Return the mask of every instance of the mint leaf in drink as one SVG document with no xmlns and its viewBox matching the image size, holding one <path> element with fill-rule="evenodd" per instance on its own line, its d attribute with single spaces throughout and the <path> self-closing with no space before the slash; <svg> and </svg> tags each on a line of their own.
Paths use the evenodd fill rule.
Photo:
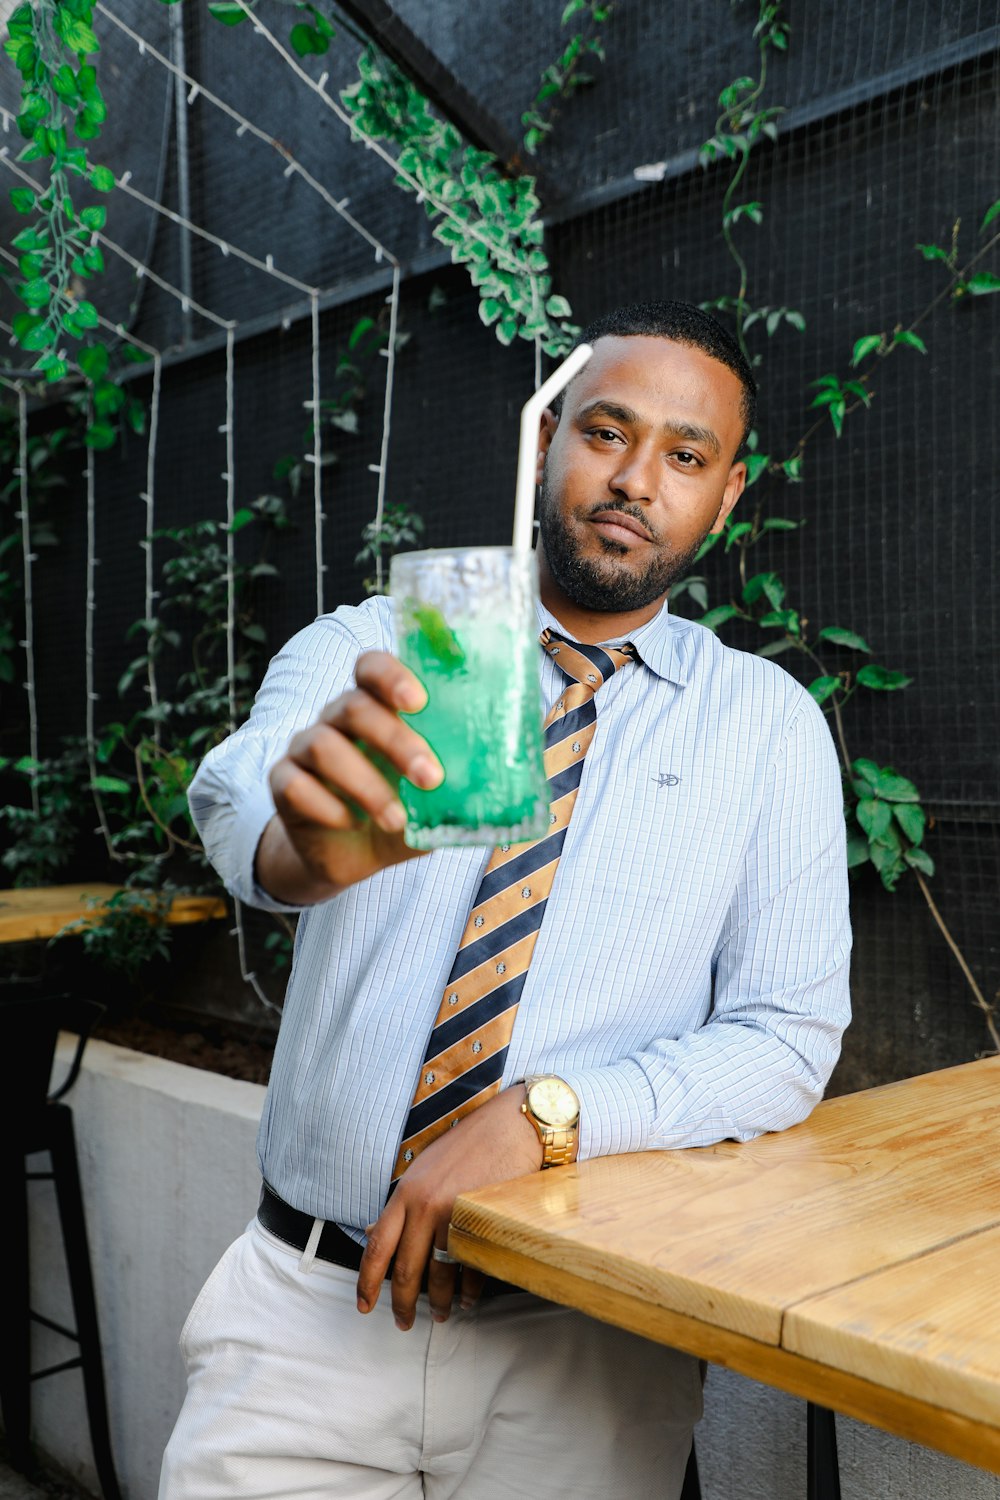
<svg viewBox="0 0 1000 1500">
<path fill-rule="evenodd" d="M 426 645 L 435 659 L 448 669 L 454 670 L 465 664 L 465 654 L 456 637 L 439 610 L 433 606 L 421 604 L 414 606 L 412 613 Z"/>
</svg>

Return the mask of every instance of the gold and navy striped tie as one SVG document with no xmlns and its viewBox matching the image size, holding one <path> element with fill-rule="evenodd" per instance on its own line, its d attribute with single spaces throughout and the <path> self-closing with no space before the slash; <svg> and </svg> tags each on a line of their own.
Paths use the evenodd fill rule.
<svg viewBox="0 0 1000 1500">
<path fill-rule="evenodd" d="M 498 1093 L 518 1004 L 582 777 L 584 759 L 597 727 L 595 695 L 606 679 L 636 655 L 630 643 L 621 648 L 574 644 L 546 629 L 540 642 L 569 680 L 546 719 L 544 763 L 549 785 L 550 829 L 542 839 L 532 843 L 496 847 L 483 874 L 435 1020 L 393 1172 L 394 1183 L 417 1154 L 461 1118 Z"/>
</svg>

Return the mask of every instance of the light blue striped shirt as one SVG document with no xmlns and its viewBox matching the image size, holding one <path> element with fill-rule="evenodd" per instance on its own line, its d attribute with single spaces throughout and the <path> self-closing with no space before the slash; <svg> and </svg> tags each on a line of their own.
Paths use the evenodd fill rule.
<svg viewBox="0 0 1000 1500">
<path fill-rule="evenodd" d="M 821 710 L 799 684 L 772 661 L 728 648 L 705 628 L 670 615 L 667 608 L 631 636 L 642 661 L 615 674 L 597 694 L 597 729 L 515 1021 L 502 1085 L 537 1071 L 558 1072 L 582 1100 L 580 1157 L 746 1139 L 801 1121 L 819 1100 L 839 1054 L 841 1033 L 849 1020 L 850 924 L 841 784 L 835 748 Z M 449 848 L 393 867 L 302 913 L 258 1141 L 261 1170 L 276 1192 L 295 1207 L 360 1233 L 381 1211 L 430 1029 L 489 851 Z M 287 911 L 253 883 L 257 841 L 274 810 L 266 773 L 293 737 L 350 683 L 359 651 L 394 648 L 388 600 L 375 598 L 321 617 L 297 634 L 272 661 L 247 722 L 205 758 L 190 790 L 190 808 L 209 855 L 228 889 L 246 903 Z M 551 658 L 539 649 L 543 699 L 550 706 L 566 681 Z M 560 623 L 540 607 L 539 628 Z"/>
</svg>

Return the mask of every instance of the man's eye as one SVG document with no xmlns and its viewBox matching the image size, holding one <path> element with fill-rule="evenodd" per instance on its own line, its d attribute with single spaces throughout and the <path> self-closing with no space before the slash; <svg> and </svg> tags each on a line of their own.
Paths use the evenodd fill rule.
<svg viewBox="0 0 1000 1500">
<path fill-rule="evenodd" d="M 674 453 L 674 457 L 686 467 L 694 467 L 700 465 L 700 458 L 695 454 L 687 450 L 680 450 Z"/>
<path fill-rule="evenodd" d="M 616 441 L 619 435 L 614 429 L 599 427 L 589 428 L 589 435 L 595 436 L 599 438 L 603 441 Z"/>
</svg>

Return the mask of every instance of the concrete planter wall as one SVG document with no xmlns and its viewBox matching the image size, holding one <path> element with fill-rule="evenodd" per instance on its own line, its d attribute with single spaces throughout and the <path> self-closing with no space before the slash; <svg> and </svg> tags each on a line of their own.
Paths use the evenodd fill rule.
<svg viewBox="0 0 1000 1500">
<path fill-rule="evenodd" d="M 81 1077 L 68 1100 L 73 1106 L 88 1223 L 117 1471 L 126 1500 L 156 1500 L 160 1458 L 183 1397 L 184 1377 L 177 1342 L 184 1319 L 208 1272 L 255 1211 L 259 1188 L 254 1142 L 265 1089 L 98 1042 L 89 1044 Z M 801 1500 L 806 1487 L 804 1403 L 714 1367 L 708 1377 L 705 1418 L 696 1435 L 704 1500 Z M 1000 1479 L 846 1419 L 838 1419 L 843 1500 L 1000 1500 Z M 34 1384 L 33 1433 L 37 1448 L 97 1495 L 79 1371 L 69 1371 Z M 72 1317 L 51 1184 L 34 1183 L 31 1208 L 33 1305 L 47 1315 L 71 1326 Z M 34 1368 L 66 1358 L 73 1351 L 53 1333 L 35 1330 Z M 58 1054 L 64 1068 L 71 1051 L 68 1040 Z"/>
</svg>

